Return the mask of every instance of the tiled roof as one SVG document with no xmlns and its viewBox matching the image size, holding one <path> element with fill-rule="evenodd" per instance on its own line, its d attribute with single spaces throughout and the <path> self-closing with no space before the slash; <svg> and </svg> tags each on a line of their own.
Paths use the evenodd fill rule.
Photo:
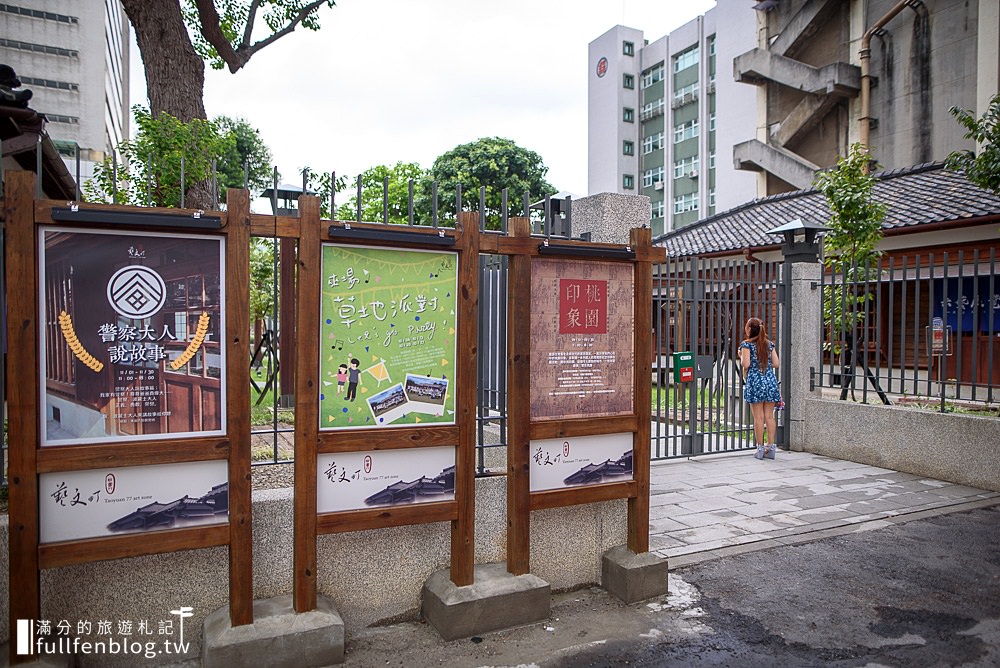
<svg viewBox="0 0 1000 668">
<path fill-rule="evenodd" d="M 826 224 L 830 218 L 824 195 L 813 189 L 768 196 L 712 216 L 654 239 L 654 244 L 666 247 L 668 256 L 700 255 L 738 251 L 748 248 L 759 248 L 779 245 L 781 239 L 765 232 L 797 218 L 808 221 Z M 964 175 L 945 169 L 942 163 L 930 163 L 909 168 L 879 173 L 874 192 L 875 200 L 887 204 L 887 216 L 882 228 L 887 231 L 938 223 L 956 223 L 966 219 L 988 216 L 1000 216 L 1000 197 L 969 182 Z"/>
</svg>

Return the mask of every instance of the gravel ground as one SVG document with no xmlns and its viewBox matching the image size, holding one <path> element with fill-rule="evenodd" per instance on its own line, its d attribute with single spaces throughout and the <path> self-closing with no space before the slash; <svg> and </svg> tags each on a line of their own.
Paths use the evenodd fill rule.
<svg viewBox="0 0 1000 668">
<path fill-rule="evenodd" d="M 282 464 L 271 464 L 252 466 L 252 490 L 259 490 L 289 488 L 294 486 L 294 466 L 291 462 Z"/>
</svg>

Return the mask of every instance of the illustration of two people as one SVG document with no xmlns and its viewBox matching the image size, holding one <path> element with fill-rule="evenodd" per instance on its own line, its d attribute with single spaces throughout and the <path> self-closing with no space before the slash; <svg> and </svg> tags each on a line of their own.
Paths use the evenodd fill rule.
<svg viewBox="0 0 1000 668">
<path fill-rule="evenodd" d="M 345 382 L 347 385 L 347 390 L 345 400 L 352 401 L 356 399 L 357 388 L 360 378 L 359 360 L 355 358 L 350 360 L 350 367 L 346 364 L 340 364 L 337 373 L 337 391 L 338 395 L 343 393 Z"/>
</svg>

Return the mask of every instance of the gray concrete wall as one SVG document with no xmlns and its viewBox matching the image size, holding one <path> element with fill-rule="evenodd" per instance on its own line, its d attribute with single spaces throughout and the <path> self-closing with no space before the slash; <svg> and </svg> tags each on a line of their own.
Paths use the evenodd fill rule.
<svg viewBox="0 0 1000 668">
<path fill-rule="evenodd" d="M 802 434 L 804 451 L 1000 492 L 1000 419 L 954 414 L 946 414 L 915 409 L 812 398 L 805 399 L 805 420 L 808 427 Z"/>
<path fill-rule="evenodd" d="M 116 625 L 110 637 L 118 638 L 117 620 L 150 620 L 155 631 L 159 620 L 176 619 L 168 613 L 179 606 L 193 606 L 195 615 L 185 621 L 185 640 L 191 642 L 190 657 L 200 654 L 203 618 L 228 603 L 228 559 L 225 547 L 92 563 L 42 572 L 42 618 L 50 620 L 89 621 L 110 620 Z M 447 522 L 323 536 L 318 539 L 318 591 L 332 598 L 344 620 L 347 634 L 375 623 L 395 619 L 417 619 L 422 585 L 431 572 L 448 567 L 450 550 L 450 527 Z M 624 500 L 535 512 L 532 516 L 532 572 L 551 584 L 553 589 L 567 589 L 600 582 L 602 552 L 626 542 L 626 506 Z M 254 492 L 254 598 L 263 599 L 292 592 L 292 489 Z M 499 476 L 477 479 L 476 520 L 476 563 L 502 561 L 506 551 L 506 477 Z M 0 578 L 0 642 L 8 641 L 8 578 Z M 80 665 L 135 666 L 135 657 L 86 657 Z M 0 515 L 0 568 L 8 572 L 8 517 Z"/>
<path fill-rule="evenodd" d="M 572 232 L 575 237 L 589 232 L 591 242 L 625 244 L 629 243 L 630 230 L 635 227 L 649 226 L 650 218 L 650 198 L 643 195 L 627 195 L 608 192 L 573 200 L 572 205 Z"/>
</svg>

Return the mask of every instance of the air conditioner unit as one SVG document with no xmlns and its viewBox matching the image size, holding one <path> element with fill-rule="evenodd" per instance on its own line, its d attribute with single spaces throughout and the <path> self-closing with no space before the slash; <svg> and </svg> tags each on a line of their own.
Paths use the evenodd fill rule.
<svg viewBox="0 0 1000 668">
<path fill-rule="evenodd" d="M 689 173 L 689 178 L 695 179 L 699 177 L 699 174 L 697 170 L 694 170 Z"/>
<path fill-rule="evenodd" d="M 662 181 L 655 181 L 654 184 L 654 190 L 660 191 L 663 190 L 664 184 L 665 183 L 661 180 Z"/>
</svg>

